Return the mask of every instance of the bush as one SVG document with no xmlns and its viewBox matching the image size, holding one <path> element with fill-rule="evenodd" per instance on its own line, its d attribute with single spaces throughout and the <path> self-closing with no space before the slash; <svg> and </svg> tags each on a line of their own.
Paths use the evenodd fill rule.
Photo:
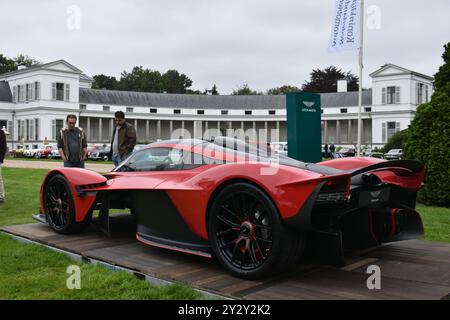
<svg viewBox="0 0 450 320">
<path fill-rule="evenodd" d="M 436 90 L 432 97 L 431 101 L 418 107 L 416 115 L 406 135 L 404 150 L 405 157 L 418 160 L 426 164 L 426 172 L 424 182 L 424 186 L 419 193 L 419 201 L 429 205 L 434 205 L 450 207 L 450 77 L 448 71 L 448 65 L 450 62 L 450 43 L 445 46 L 446 52 L 443 56 L 446 63 L 434 77 L 440 81 L 436 85 Z"/>
<path fill-rule="evenodd" d="M 403 149 L 404 147 L 404 143 L 405 139 L 408 129 L 407 129 L 400 131 L 391 136 L 381 152 L 386 153 L 390 150 L 393 149 Z"/>
</svg>

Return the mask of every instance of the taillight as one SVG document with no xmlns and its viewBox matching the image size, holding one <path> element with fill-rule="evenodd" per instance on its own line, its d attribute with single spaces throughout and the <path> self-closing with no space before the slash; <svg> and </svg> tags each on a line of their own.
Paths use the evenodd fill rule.
<svg viewBox="0 0 450 320">
<path fill-rule="evenodd" d="M 338 177 L 336 178 L 332 178 L 326 181 L 316 198 L 316 203 L 321 204 L 330 204 L 335 203 L 348 202 L 350 198 L 350 177 Z"/>
</svg>

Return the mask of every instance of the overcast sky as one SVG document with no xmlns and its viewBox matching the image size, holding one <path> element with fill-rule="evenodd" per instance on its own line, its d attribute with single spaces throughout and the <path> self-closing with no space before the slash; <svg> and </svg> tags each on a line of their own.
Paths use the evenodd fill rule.
<svg viewBox="0 0 450 320">
<path fill-rule="evenodd" d="M 120 77 L 120 73 L 137 65 L 164 72 L 169 69 L 176 69 L 193 79 L 193 89 L 203 90 L 217 84 L 220 94 L 228 94 L 242 84 L 248 83 L 251 88 L 262 91 L 285 84 L 301 86 L 308 78 L 312 69 L 335 65 L 358 74 L 357 52 L 331 53 L 327 51 L 335 0 L 239 0 L 127 0 L 63 1 L 1 0 L 0 5 L 0 53 L 12 57 L 22 53 L 44 62 L 65 59 L 91 76 L 100 73 Z M 365 56 L 364 87 L 371 87 L 369 75 L 387 61 L 432 76 L 442 63 L 443 45 L 450 40 L 450 0 L 365 0 L 366 8 L 375 5 L 380 9 L 380 29 L 365 28 Z M 80 10 L 80 24 L 78 29 L 73 15 L 66 13 L 71 5 L 76 5 Z M 372 13 L 367 18 L 376 18 Z"/>
</svg>

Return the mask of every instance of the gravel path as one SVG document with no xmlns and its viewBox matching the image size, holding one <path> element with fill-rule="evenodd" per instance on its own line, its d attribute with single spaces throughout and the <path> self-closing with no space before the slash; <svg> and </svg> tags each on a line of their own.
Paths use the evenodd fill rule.
<svg viewBox="0 0 450 320">
<path fill-rule="evenodd" d="M 2 166 L 4 167 L 17 168 L 24 168 L 43 169 L 47 169 L 49 170 L 57 168 L 63 167 L 63 162 L 51 161 L 38 161 L 16 160 L 5 160 Z M 98 172 L 110 172 L 113 168 L 113 164 L 106 164 L 87 162 L 86 165 L 86 169 Z"/>
</svg>

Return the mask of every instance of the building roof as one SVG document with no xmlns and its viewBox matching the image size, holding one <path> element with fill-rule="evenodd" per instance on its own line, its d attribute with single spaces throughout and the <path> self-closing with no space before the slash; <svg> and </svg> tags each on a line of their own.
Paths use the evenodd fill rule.
<svg viewBox="0 0 450 320">
<path fill-rule="evenodd" d="M 381 68 L 368 75 L 373 78 L 375 77 L 384 76 L 389 76 L 387 75 L 379 74 L 381 73 L 385 70 L 390 68 L 397 69 L 399 74 L 410 74 L 427 79 L 433 81 L 434 79 L 433 77 L 423 74 L 404 68 L 394 64 L 388 63 L 382 65 Z M 388 74 L 391 75 L 393 74 Z"/>
<path fill-rule="evenodd" d="M 86 104 L 113 105 L 128 106 L 140 106 L 169 108 L 212 109 L 284 109 L 286 106 L 286 100 L 284 95 L 252 95 L 244 96 L 222 95 L 201 95 L 179 94 L 153 93 L 96 89 L 79 88 L 79 102 Z M 338 93 L 325 93 L 321 94 L 322 107 L 349 107 L 358 105 L 358 92 L 340 92 Z M 372 92 L 369 90 L 363 92 L 363 105 L 372 105 Z"/>
<path fill-rule="evenodd" d="M 94 79 L 91 77 L 83 73 L 81 74 L 80 75 L 80 81 L 93 82 L 94 82 Z"/>
<path fill-rule="evenodd" d="M 0 81 L 0 101 L 3 102 L 12 102 L 12 94 L 10 88 L 9 83 L 5 81 Z"/>
<path fill-rule="evenodd" d="M 82 71 L 73 65 L 62 59 L 60 60 L 59 60 L 47 63 L 41 64 L 32 65 L 32 66 L 22 69 L 17 70 L 2 74 L 0 74 L 0 78 L 3 78 L 11 76 L 18 74 L 20 74 L 41 69 L 51 69 L 52 66 L 59 64 L 63 64 L 68 67 L 68 68 L 73 70 L 73 72 L 81 74 L 83 72 Z"/>
</svg>

